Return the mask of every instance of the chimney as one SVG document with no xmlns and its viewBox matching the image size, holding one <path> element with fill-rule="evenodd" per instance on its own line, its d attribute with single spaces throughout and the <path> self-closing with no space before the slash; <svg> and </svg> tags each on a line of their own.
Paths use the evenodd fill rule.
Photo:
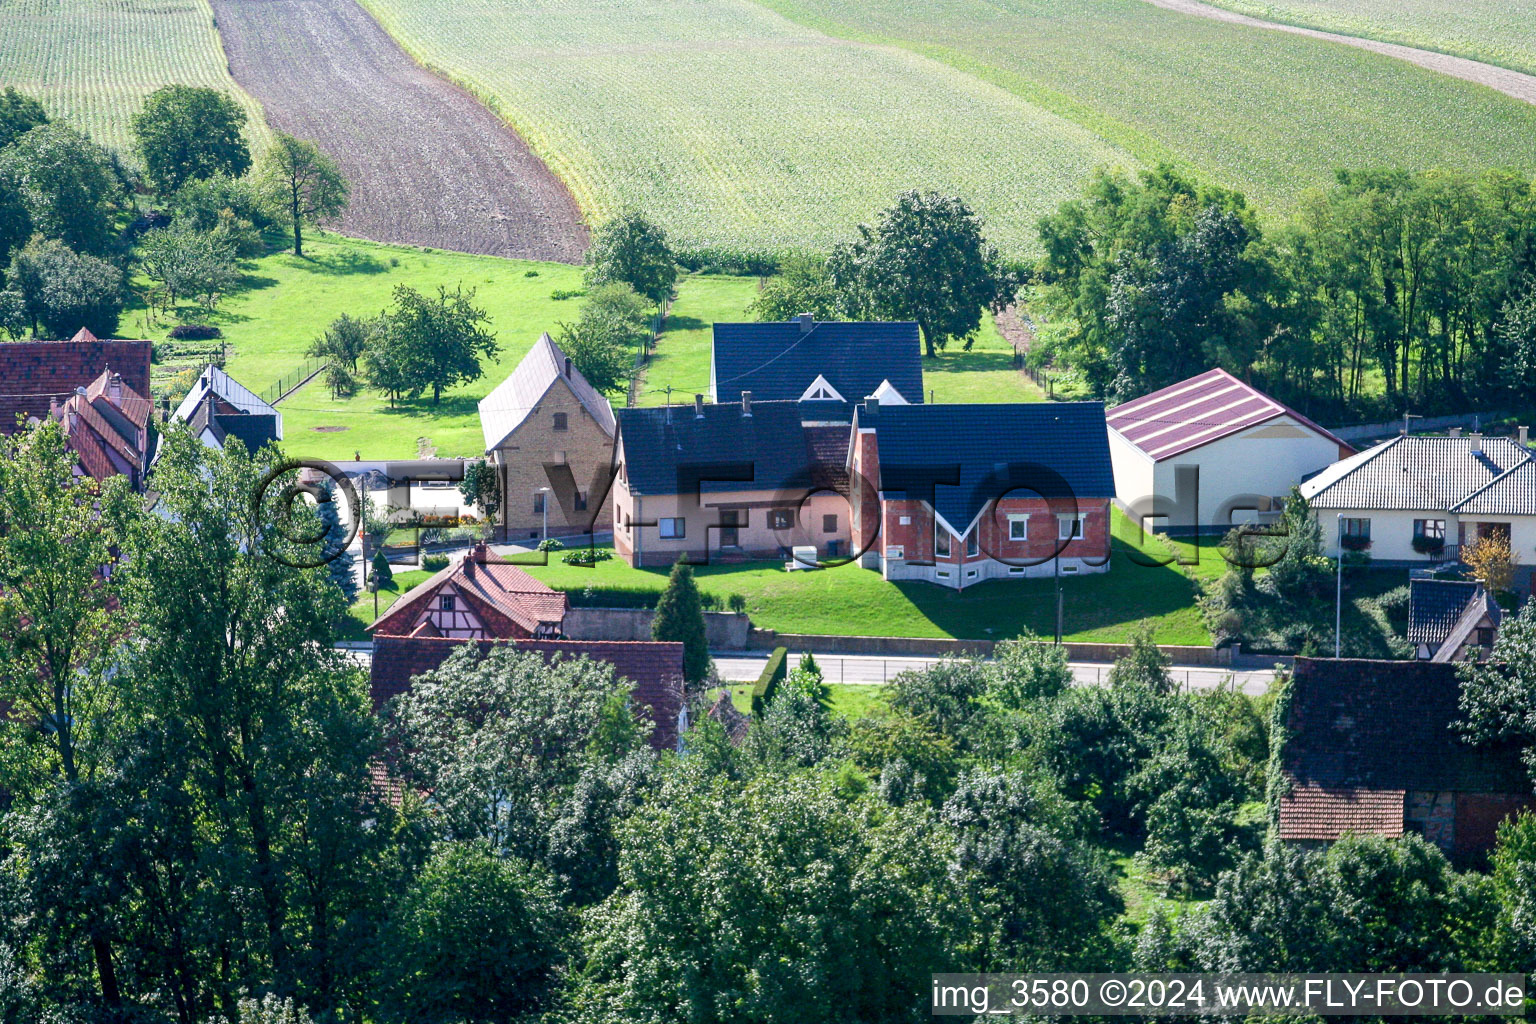
<svg viewBox="0 0 1536 1024">
<path fill-rule="evenodd" d="M 571 378 L 572 365 L 571 358 L 567 355 L 564 359 L 564 366 L 563 375 L 567 378 Z"/>
<path fill-rule="evenodd" d="M 876 397 L 872 395 L 864 398 L 864 412 L 867 417 L 877 416 L 880 408 L 880 400 Z"/>
<path fill-rule="evenodd" d="M 813 314 L 808 312 L 799 314 L 796 318 L 802 335 L 808 333 L 815 325 Z"/>
<path fill-rule="evenodd" d="M 1529 447 L 1529 426 L 1521 425 L 1517 427 L 1517 442 L 1522 447 Z"/>
<path fill-rule="evenodd" d="M 1460 437 L 1462 433 L 1462 427 L 1452 427 L 1449 431 L 1449 436 L 1454 437 Z"/>
<path fill-rule="evenodd" d="M 695 394 L 694 399 L 694 412 L 696 420 L 704 418 L 704 395 L 700 394 Z"/>
<path fill-rule="evenodd" d="M 750 417 L 752 414 L 751 404 L 752 398 L 752 392 L 749 390 L 742 390 L 741 395 L 742 417 Z"/>
<path fill-rule="evenodd" d="M 1478 454 L 1482 452 L 1482 448 L 1483 434 L 1479 431 L 1475 431 L 1467 435 L 1470 442 L 1470 450 L 1472 454 Z"/>
<path fill-rule="evenodd" d="M 110 375 L 108 393 L 114 404 L 120 404 L 122 396 L 122 376 L 115 372 Z"/>
</svg>

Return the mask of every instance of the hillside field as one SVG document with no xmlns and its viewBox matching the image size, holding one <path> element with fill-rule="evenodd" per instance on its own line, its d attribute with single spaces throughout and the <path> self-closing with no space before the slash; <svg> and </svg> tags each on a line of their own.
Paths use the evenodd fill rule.
<svg viewBox="0 0 1536 1024">
<path fill-rule="evenodd" d="M 52 116 L 66 118 L 100 142 L 132 159 L 129 120 L 150 92 L 165 84 L 182 84 L 215 88 L 235 96 L 248 112 L 248 129 L 254 149 L 261 149 L 270 135 L 258 104 L 230 78 L 211 9 L 205 0 L 0 0 L 0 86 L 13 86 L 42 100 Z"/>
<path fill-rule="evenodd" d="M 1213 5 L 1250 16 L 1278 22 L 1419 47 L 1536 74 L 1536 4 L 1528 0 L 1209 0 Z"/>
<path fill-rule="evenodd" d="M 1472 168 L 1508 166 L 1536 174 L 1536 108 L 1480 86 L 1346 45 L 1184 15 L 1138 0 L 927 0 L 919 5 L 897 0 L 763 0 L 785 15 L 839 37 L 900 46 L 957 67 L 1086 124 L 1147 162 L 1172 157 L 1210 180 L 1242 190 L 1267 214 L 1286 213 L 1305 189 L 1330 184 L 1337 169 L 1382 166 Z"/>
</svg>

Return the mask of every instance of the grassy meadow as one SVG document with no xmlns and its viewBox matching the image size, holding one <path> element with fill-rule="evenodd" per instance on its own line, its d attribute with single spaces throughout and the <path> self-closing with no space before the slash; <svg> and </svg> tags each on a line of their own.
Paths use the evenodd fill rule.
<svg viewBox="0 0 1536 1024">
<path fill-rule="evenodd" d="M 133 159 L 128 121 L 151 91 L 168 83 L 213 87 L 233 95 L 248 112 L 248 129 L 254 149 L 261 150 L 270 136 L 259 105 L 230 78 L 211 9 L 205 0 L 0 0 L 0 85 L 13 86 L 40 99 L 53 117 L 65 118 L 100 142 Z"/>
<path fill-rule="evenodd" d="M 1406 45 L 1464 57 L 1536 75 L 1536 5 L 1529 0 L 1209 0 L 1216 6 L 1262 19 Z"/>
<path fill-rule="evenodd" d="M 896 46 L 952 66 L 1088 127 L 1145 162 L 1173 158 L 1215 181 L 1244 191 L 1268 211 L 1284 214 L 1306 189 L 1331 183 L 1335 169 L 1397 165 L 1410 168 L 1511 166 L 1536 173 L 1536 109 L 1490 89 L 1345 45 L 1182 15 L 1139 0 L 906 0 L 763 0 L 767 5 L 801 23 L 849 40 Z M 1425 10 L 1452 5 L 1421 0 L 1324 0 L 1323 5 Z M 1497 0 L 1477 0 L 1468 7 L 1493 9 Z"/>
</svg>

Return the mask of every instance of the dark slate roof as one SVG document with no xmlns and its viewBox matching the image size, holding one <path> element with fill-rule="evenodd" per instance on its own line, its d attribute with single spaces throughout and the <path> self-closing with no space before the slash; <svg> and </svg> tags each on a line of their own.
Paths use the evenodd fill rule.
<svg viewBox="0 0 1536 1024">
<path fill-rule="evenodd" d="M 917 498 L 923 479 L 946 478 L 953 482 L 933 488 L 935 510 L 956 534 L 962 536 L 993 499 L 1010 494 L 1086 501 L 1113 498 L 1115 490 L 1103 404 L 1095 402 L 1039 403 L 882 406 L 873 412 L 861 406 L 855 418 L 856 427 L 876 429 L 882 494 Z"/>
<path fill-rule="evenodd" d="M 1423 644 L 1435 649 L 1445 641 L 1469 604 L 1478 593 L 1480 585 L 1473 581 L 1411 579 L 1410 587 L 1409 620 L 1407 634 L 1408 641 L 1414 645 Z"/>
<path fill-rule="evenodd" d="M 1482 437 L 1479 451 L 1472 451 L 1473 439 L 1468 436 L 1399 436 L 1331 466 L 1302 484 L 1301 491 L 1316 509 L 1449 511 L 1532 457 L 1531 453 L 1506 437 Z M 1526 506 L 1525 514 L 1536 512 L 1536 508 Z"/>
<path fill-rule="evenodd" d="M 412 678 L 439 667 L 458 646 L 475 643 L 483 654 L 494 644 L 540 652 L 550 659 L 583 656 L 612 664 L 617 674 L 635 684 L 632 692 L 635 703 L 649 706 L 654 727 L 650 742 L 655 749 L 676 749 L 677 719 L 683 700 L 683 644 L 672 642 L 633 641 L 613 642 L 556 640 L 475 640 L 429 637 L 375 636 L 372 658 L 371 696 L 376 707 L 410 688 Z"/>
<path fill-rule="evenodd" d="M 83 329 L 68 341 L 25 341 L 0 344 L 0 433 L 9 433 L 16 429 L 17 416 L 42 418 L 49 413 L 51 399 L 63 403 L 80 388 L 88 387 L 108 369 L 121 375 L 124 384 L 138 396 L 148 396 L 152 345 L 151 341 L 101 340 Z"/>
<path fill-rule="evenodd" d="M 813 462 L 813 439 L 808 439 L 798 403 L 791 401 L 760 402 L 753 400 L 751 415 L 745 415 L 740 403 L 678 406 L 622 409 L 618 411 L 619 437 L 631 492 L 643 495 L 730 492 L 748 490 L 779 490 L 799 493 L 820 485 L 826 470 Z M 838 455 L 838 464 L 845 462 L 846 444 Z"/>
<path fill-rule="evenodd" d="M 922 355 L 918 325 L 912 322 L 810 322 L 798 320 L 779 322 L 753 323 L 718 323 L 714 324 L 711 387 L 717 403 L 736 402 L 743 390 L 750 391 L 756 400 L 798 400 L 820 374 L 852 405 L 875 392 L 882 382 L 888 380 L 909 403 L 923 402 Z"/>
<path fill-rule="evenodd" d="M 1521 761 L 1519 745 L 1471 746 L 1451 726 L 1459 717 L 1460 686 L 1455 665 L 1418 661 L 1335 660 L 1296 658 L 1283 759 L 1285 773 L 1296 786 L 1499 794 L 1530 794 L 1531 782 Z"/>
<path fill-rule="evenodd" d="M 1155 461 L 1162 461 L 1281 416 L 1289 416 L 1307 428 L 1351 452 L 1351 446 L 1321 426 L 1221 369 L 1217 368 L 1116 407 L 1108 413 L 1109 425 Z"/>
</svg>

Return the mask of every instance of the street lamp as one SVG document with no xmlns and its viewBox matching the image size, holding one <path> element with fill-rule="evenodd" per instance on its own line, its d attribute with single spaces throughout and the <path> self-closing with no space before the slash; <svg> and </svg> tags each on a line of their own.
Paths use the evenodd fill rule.
<svg viewBox="0 0 1536 1024">
<path fill-rule="evenodd" d="M 1336 565 L 1336 630 L 1335 659 L 1341 658 L 1341 620 L 1342 598 L 1342 565 L 1343 561 L 1342 528 L 1343 513 L 1338 513 L 1336 517 L 1336 546 L 1337 550 Z"/>
<path fill-rule="evenodd" d="M 551 488 L 547 487 L 540 487 L 537 492 L 541 495 L 540 505 L 542 517 L 541 544 L 548 539 L 547 528 L 547 511 L 549 496 L 551 492 Z"/>
</svg>

